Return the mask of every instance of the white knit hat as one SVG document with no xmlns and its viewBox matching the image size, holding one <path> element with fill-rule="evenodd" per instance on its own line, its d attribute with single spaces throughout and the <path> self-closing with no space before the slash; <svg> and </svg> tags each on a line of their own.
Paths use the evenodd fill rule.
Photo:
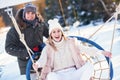
<svg viewBox="0 0 120 80">
<path fill-rule="evenodd" d="M 58 23 L 58 19 L 52 19 L 54 20 L 50 19 L 48 22 L 49 26 L 49 36 L 53 29 L 59 28 L 62 32 L 63 32 L 62 28 L 59 22 Z"/>
</svg>

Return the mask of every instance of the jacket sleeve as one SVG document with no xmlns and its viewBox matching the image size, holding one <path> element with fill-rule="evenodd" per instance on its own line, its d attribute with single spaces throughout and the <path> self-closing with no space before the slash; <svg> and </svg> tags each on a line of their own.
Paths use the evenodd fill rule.
<svg viewBox="0 0 120 80">
<path fill-rule="evenodd" d="M 5 45 L 5 49 L 7 53 L 13 56 L 15 56 L 19 58 L 24 59 L 28 58 L 28 54 L 26 49 L 23 45 L 23 47 L 20 47 L 19 44 L 20 42 L 22 44 L 19 39 L 19 36 L 15 30 L 16 29 L 10 29 L 7 34 L 6 37 Z"/>
<path fill-rule="evenodd" d="M 39 68 L 40 68 L 44 67 L 47 61 L 47 54 L 46 47 L 44 47 L 41 53 L 40 58 L 36 61 L 36 65 L 37 63 Z"/>
<path fill-rule="evenodd" d="M 92 47 L 86 46 L 80 43 L 80 41 L 76 40 L 75 42 L 78 47 L 80 51 L 80 53 L 84 53 L 89 55 L 92 56 L 97 56 L 101 54 L 102 54 L 103 50 L 100 50 L 94 47 Z"/>
</svg>

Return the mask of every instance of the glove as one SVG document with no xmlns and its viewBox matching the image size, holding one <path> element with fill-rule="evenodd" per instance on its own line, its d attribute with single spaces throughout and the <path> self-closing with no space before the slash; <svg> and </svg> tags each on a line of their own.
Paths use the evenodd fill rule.
<svg viewBox="0 0 120 80">
<path fill-rule="evenodd" d="M 34 52 L 39 52 L 39 48 L 40 47 L 36 46 L 32 49 Z"/>
</svg>

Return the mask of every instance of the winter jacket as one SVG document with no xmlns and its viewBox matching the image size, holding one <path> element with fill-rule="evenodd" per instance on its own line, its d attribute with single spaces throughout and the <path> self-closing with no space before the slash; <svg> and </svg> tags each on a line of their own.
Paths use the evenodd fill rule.
<svg viewBox="0 0 120 80">
<path fill-rule="evenodd" d="M 65 56 L 64 55 L 67 54 L 65 59 L 63 58 L 61 59 L 57 59 L 59 58 L 59 56 L 56 57 L 58 58 L 56 59 L 55 55 L 60 53 L 57 52 L 59 51 L 54 51 L 48 43 L 47 46 L 43 49 L 40 59 L 35 63 L 37 63 L 39 67 L 43 67 L 41 74 L 41 80 L 45 80 L 48 73 L 52 71 L 56 71 L 58 70 L 56 69 L 54 69 L 58 66 L 55 66 L 55 60 L 58 60 L 60 61 L 61 60 L 62 62 L 62 59 L 64 59 L 63 60 L 62 65 L 59 65 L 59 69 L 58 69 L 59 70 L 61 66 L 61 69 L 64 69 L 71 66 L 75 66 L 77 69 L 83 66 L 86 62 L 83 58 L 82 59 L 81 53 L 85 53 L 91 56 L 96 56 L 97 53 L 97 56 L 100 52 L 101 54 L 101 50 L 93 49 L 95 48 L 84 47 L 80 45 L 79 46 L 76 40 L 77 39 L 72 39 L 70 38 L 63 43 L 61 44 L 63 45 L 60 45 L 61 43 L 59 44 L 59 48 L 58 47 L 58 45 L 54 45 L 56 46 L 57 46 L 57 47 L 60 51 L 63 50 L 62 52 L 67 49 L 68 50 L 67 53 L 66 52 L 62 54 L 65 54 L 63 55 L 61 56 Z M 69 59 L 70 60 L 66 60 L 70 57 L 68 57 L 69 55 L 70 54 L 72 59 L 74 60 L 72 61 Z M 69 65 L 68 66 L 65 64 L 68 64 L 69 62 Z M 62 67 L 65 65 L 67 67 Z M 62 47 L 64 48 L 60 48 L 60 46 Z M 56 64 L 60 64 L 62 63 L 58 63 Z M 67 48 L 64 47 L 66 46 Z M 66 63 L 67 61 L 68 63 Z"/>
<path fill-rule="evenodd" d="M 32 26 L 31 24 L 27 24 L 24 20 L 22 20 L 23 9 L 22 9 L 18 11 L 17 22 L 23 23 L 23 24 L 21 27 L 18 23 L 18 25 L 22 33 L 24 34 L 25 40 L 28 46 L 31 50 L 36 46 L 38 46 L 42 44 L 43 42 L 43 37 L 44 35 L 47 39 L 49 35 L 48 34 L 48 27 L 46 23 L 37 21 L 35 23 L 38 25 Z M 16 27 L 11 27 L 11 28 L 8 32 L 6 38 L 5 49 L 7 53 L 13 56 L 16 56 L 17 57 L 20 70 L 21 75 L 22 74 L 25 74 L 26 69 L 26 65 L 29 58 L 29 56 L 26 49 L 24 45 L 20 40 L 19 36 L 15 28 Z M 23 29 L 21 28 L 22 26 L 23 28 Z"/>
</svg>

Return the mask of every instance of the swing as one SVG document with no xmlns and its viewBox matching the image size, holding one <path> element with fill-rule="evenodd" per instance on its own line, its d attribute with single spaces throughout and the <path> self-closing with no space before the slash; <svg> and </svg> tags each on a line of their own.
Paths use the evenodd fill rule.
<svg viewBox="0 0 120 80">
<path fill-rule="evenodd" d="M 109 65 L 110 62 L 110 68 L 105 69 L 108 70 L 110 70 L 110 74 L 108 74 L 108 78 L 107 79 L 103 78 L 102 77 L 101 75 L 97 75 L 98 76 L 100 77 L 96 77 L 94 76 L 94 79 L 98 80 L 112 80 L 113 76 L 113 69 L 112 62 L 108 60 L 110 59 L 107 57 L 105 57 L 106 60 L 104 61 L 107 61 L 107 65 Z M 83 37 L 75 36 L 69 36 L 73 38 L 74 37 L 78 39 L 80 41 L 91 44 L 93 46 L 101 50 L 104 50 L 101 46 L 94 42 L 90 40 Z M 30 72 L 32 64 L 32 62 L 30 58 L 27 65 L 26 74 L 26 76 L 27 80 L 31 80 L 30 77 Z M 34 57 L 37 55 L 35 54 L 32 56 L 34 60 Z M 102 69 L 103 68 L 99 69 L 99 71 L 98 72 L 104 70 Z M 97 69 L 96 71 L 93 72 L 96 72 L 93 74 L 96 75 L 96 73 L 97 73 Z M 109 78 L 110 75 L 110 79 Z"/>
</svg>

